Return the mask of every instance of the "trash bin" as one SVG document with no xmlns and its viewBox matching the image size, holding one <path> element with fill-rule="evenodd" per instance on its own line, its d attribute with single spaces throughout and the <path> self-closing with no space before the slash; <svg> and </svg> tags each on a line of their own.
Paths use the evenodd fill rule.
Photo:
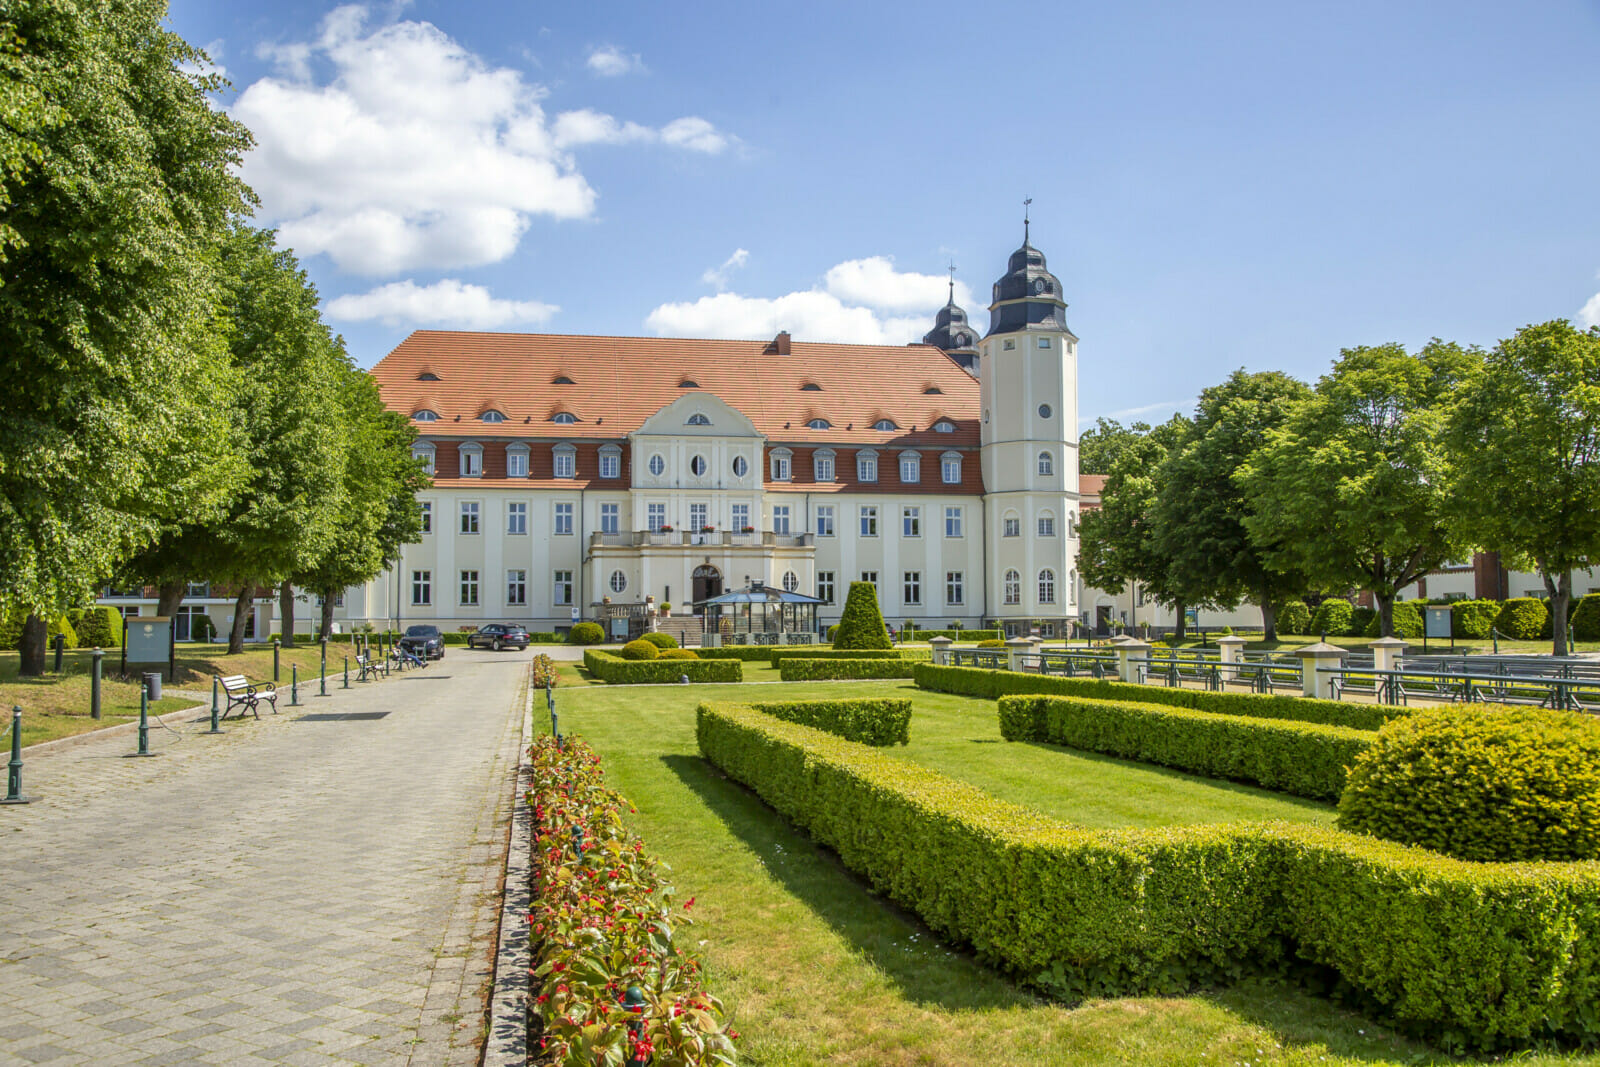
<svg viewBox="0 0 1600 1067">
<path fill-rule="evenodd" d="M 162 698 L 162 675 L 158 672 L 151 672 L 142 674 L 144 686 L 152 703 L 158 701 Z"/>
</svg>

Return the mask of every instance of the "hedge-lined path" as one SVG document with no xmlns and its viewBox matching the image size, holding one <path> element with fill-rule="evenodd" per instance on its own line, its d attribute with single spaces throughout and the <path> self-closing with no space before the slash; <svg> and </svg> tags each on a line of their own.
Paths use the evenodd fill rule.
<svg viewBox="0 0 1600 1067">
<path fill-rule="evenodd" d="M 442 663 L 344 691 L 331 679 L 328 699 L 302 685 L 303 708 L 288 708 L 284 689 L 281 715 L 225 724 L 226 736 L 205 736 L 206 721 L 180 722 L 181 737 L 152 726 L 153 759 L 123 758 L 135 745 L 131 735 L 92 738 L 26 760 L 23 791 L 36 802 L 0 813 L 0 1063 L 474 1064 L 492 952 L 529 654 L 452 650 Z"/>
</svg>

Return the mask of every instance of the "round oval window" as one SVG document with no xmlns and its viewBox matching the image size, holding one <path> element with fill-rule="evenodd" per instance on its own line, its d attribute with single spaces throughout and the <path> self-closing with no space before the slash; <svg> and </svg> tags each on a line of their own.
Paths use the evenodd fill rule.
<svg viewBox="0 0 1600 1067">
<path fill-rule="evenodd" d="M 707 462 L 703 456 L 697 455 L 692 458 L 690 466 L 693 474 L 697 476 L 702 476 L 706 473 L 707 467 Z"/>
<path fill-rule="evenodd" d="M 748 463 L 744 457 L 740 456 L 733 459 L 732 469 L 735 475 L 742 478 L 748 473 Z"/>
<path fill-rule="evenodd" d="M 1041 418 L 1050 418 L 1052 411 L 1048 404 L 1041 404 L 1038 410 L 1038 413 Z"/>
<path fill-rule="evenodd" d="M 611 575 L 609 584 L 612 591 L 619 594 L 625 591 L 627 587 L 627 578 L 623 571 L 617 570 Z"/>
<path fill-rule="evenodd" d="M 655 476 L 660 476 L 664 471 L 664 459 L 659 455 L 652 455 L 648 464 L 648 468 L 651 474 Z"/>
</svg>

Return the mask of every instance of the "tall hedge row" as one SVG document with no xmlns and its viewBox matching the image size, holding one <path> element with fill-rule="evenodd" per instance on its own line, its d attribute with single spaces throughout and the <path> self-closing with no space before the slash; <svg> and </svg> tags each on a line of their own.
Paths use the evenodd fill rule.
<svg viewBox="0 0 1600 1067">
<path fill-rule="evenodd" d="M 828 659 L 786 658 L 777 661 L 781 681 L 808 681 L 854 679 L 911 679 L 916 663 L 898 658 Z"/>
<path fill-rule="evenodd" d="M 1313 799 L 1338 800 L 1345 785 L 1348 767 L 1372 745 L 1376 735 L 1370 731 L 1307 723 L 1223 715 L 1165 707 L 1080 698 L 1018 695 L 1000 698 L 997 709 L 1002 736 L 1008 741 L 1040 741 L 1175 768 L 1202 775 L 1252 783 L 1270 789 Z"/>
<path fill-rule="evenodd" d="M 1337 831 L 1277 823 L 1095 832 L 1072 827 L 885 753 L 741 707 L 701 706 L 696 730 L 701 754 L 800 826 L 896 903 L 914 910 L 936 931 L 1031 984 L 1066 998 L 1126 992 L 1176 992 L 1198 983 L 1225 981 L 1294 956 L 1334 969 L 1353 990 L 1403 1028 L 1428 1037 L 1493 1049 L 1545 1038 L 1594 1043 L 1600 1031 L 1600 863 L 1522 865 L 1472 864 Z"/>
<path fill-rule="evenodd" d="M 594 676 L 610 684 L 662 684 L 676 683 L 686 675 L 691 683 L 742 682 L 742 665 L 738 660 L 662 659 L 631 661 L 604 650 L 586 649 L 583 666 Z"/>
<path fill-rule="evenodd" d="M 1212 713 L 1323 724 L 1375 731 L 1388 721 L 1408 713 L 1404 707 L 1333 701 L 1285 695 L 1225 692 L 1126 683 L 1107 679 L 1073 678 L 977 668 L 917 664 L 912 676 L 919 688 L 990 699 L 1010 694 L 1055 694 L 1110 701 L 1165 705 Z"/>
<path fill-rule="evenodd" d="M 902 640 L 915 641 L 926 641 L 936 637 L 945 637 L 955 641 L 974 641 L 990 639 L 999 639 L 1002 635 L 999 629 L 942 629 L 938 630 L 914 630 L 902 633 Z"/>
<path fill-rule="evenodd" d="M 879 747 L 909 743 L 909 726 L 912 710 L 911 700 L 903 698 L 858 699 L 752 704 L 755 709 L 783 720 L 809 726 L 854 742 Z"/>
</svg>

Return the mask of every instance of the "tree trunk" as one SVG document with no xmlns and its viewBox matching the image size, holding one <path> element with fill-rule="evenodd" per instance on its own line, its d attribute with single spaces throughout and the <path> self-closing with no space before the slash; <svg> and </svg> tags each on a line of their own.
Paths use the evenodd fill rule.
<svg viewBox="0 0 1600 1067">
<path fill-rule="evenodd" d="M 320 623 L 320 634 L 325 641 L 331 632 L 336 596 L 336 592 L 329 590 L 323 590 Z"/>
<path fill-rule="evenodd" d="M 1186 613 L 1186 603 L 1181 599 L 1175 602 L 1175 626 L 1174 633 L 1177 640 L 1181 641 L 1185 639 L 1187 622 Z"/>
<path fill-rule="evenodd" d="M 158 601 L 155 614 L 160 617 L 174 618 L 181 605 L 187 584 L 184 580 L 164 582 L 158 586 Z"/>
<path fill-rule="evenodd" d="M 1263 596 L 1259 604 L 1262 615 L 1264 631 L 1263 637 L 1264 641 L 1273 642 L 1277 640 L 1276 622 L 1277 606 L 1270 598 Z"/>
<path fill-rule="evenodd" d="M 1568 655 L 1567 637 L 1569 609 L 1571 594 L 1571 573 L 1568 571 L 1561 574 L 1558 580 L 1553 581 L 1547 576 L 1543 576 L 1550 599 L 1550 612 L 1552 632 L 1552 650 L 1555 657 Z"/>
<path fill-rule="evenodd" d="M 229 635 L 228 654 L 242 653 L 243 649 L 244 632 L 246 627 L 246 612 L 250 609 L 253 599 L 253 584 L 245 582 L 236 598 L 233 622 Z"/>
<path fill-rule="evenodd" d="M 1375 598 L 1379 606 L 1380 632 L 1381 637 L 1393 637 L 1393 609 L 1394 597 L 1392 593 L 1386 596 L 1374 593 Z"/>
<path fill-rule="evenodd" d="M 290 581 L 286 580 L 281 583 L 279 598 L 280 624 L 279 629 L 283 648 L 294 647 L 294 590 Z"/>
<path fill-rule="evenodd" d="M 19 645 L 20 657 L 19 675 L 29 677 L 43 676 L 46 671 L 47 633 L 48 629 L 46 621 L 40 616 L 30 613 L 24 621 Z"/>
</svg>

